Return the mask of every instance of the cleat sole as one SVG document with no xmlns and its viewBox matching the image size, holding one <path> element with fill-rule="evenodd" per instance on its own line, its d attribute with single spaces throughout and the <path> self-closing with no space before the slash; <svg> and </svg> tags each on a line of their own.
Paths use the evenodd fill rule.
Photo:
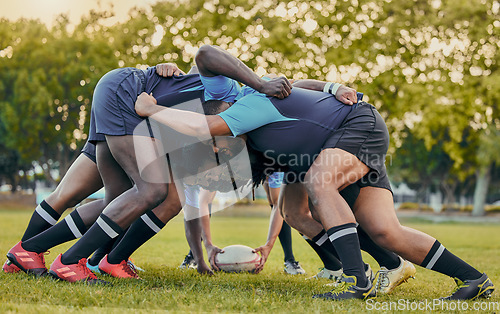
<svg viewBox="0 0 500 314">
<path fill-rule="evenodd" d="M 112 284 L 110 282 L 98 279 L 95 279 L 91 280 L 82 280 L 75 282 L 77 283 L 81 283 L 89 285 L 102 285 L 104 286 L 109 285 L 107 286 L 112 286 Z M 61 281 L 67 281 L 67 280 L 60 278 L 57 274 L 57 273 L 51 270 L 49 270 L 48 273 L 53 279 Z"/>
<path fill-rule="evenodd" d="M 7 253 L 7 258 L 15 265 L 20 269 L 27 274 L 42 277 L 47 275 L 47 269 L 43 269 L 39 268 L 35 269 L 25 269 L 17 260 L 14 254 L 10 253 Z"/>
</svg>

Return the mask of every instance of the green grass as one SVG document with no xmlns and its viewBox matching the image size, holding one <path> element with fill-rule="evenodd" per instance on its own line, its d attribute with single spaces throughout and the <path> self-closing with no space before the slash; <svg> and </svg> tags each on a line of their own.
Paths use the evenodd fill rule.
<svg viewBox="0 0 500 314">
<path fill-rule="evenodd" d="M 306 281 L 304 276 L 296 277 L 288 276 L 283 273 L 283 254 L 279 243 L 277 243 L 263 272 L 257 275 L 219 273 L 211 277 L 198 275 L 195 271 L 177 269 L 188 249 L 184 234 L 182 216 L 171 221 L 157 236 L 138 250 L 133 257 L 136 263 L 146 270 L 141 281 L 111 279 L 113 287 L 88 287 L 82 284 L 70 284 L 45 278 L 35 278 L 22 274 L 0 274 L 0 312 L 80 312 L 87 311 L 111 313 L 168 311 L 173 312 L 238 312 L 321 313 L 337 311 L 365 312 L 369 309 L 364 301 L 333 302 L 311 299 L 314 293 L 328 291 L 322 285 L 328 281 Z M 422 230 L 436 237 L 450 250 L 489 275 L 493 282 L 500 283 L 500 225 L 434 224 L 408 221 L 406 225 Z M 256 212 L 253 206 L 241 206 L 235 210 L 216 214 L 212 219 L 212 229 L 214 242 L 221 247 L 233 244 L 244 244 L 255 248 L 265 242 L 268 225 L 267 211 L 264 206 Z M 454 287 L 453 281 L 447 277 L 418 267 L 417 279 L 401 286 L 391 295 L 376 298 L 377 302 L 397 302 L 401 300 L 431 302 L 435 298 L 448 295 Z M 4 255 L 20 238 L 31 214 L 27 211 L 0 211 L 0 250 Z M 295 255 L 307 272 L 307 276 L 314 275 L 322 264 L 298 233 L 294 232 L 293 245 Z M 46 258 L 49 265 L 56 256 L 67 249 L 73 243 L 67 243 L 53 249 Z M 496 302 L 499 307 L 500 300 L 498 290 L 488 302 Z M 248 217 L 233 216 L 235 212 L 243 213 L 249 211 L 254 213 Z M 379 269 L 374 260 L 365 255 L 365 259 L 375 269 Z M 468 306 L 472 308 L 474 302 L 468 302 Z"/>
</svg>

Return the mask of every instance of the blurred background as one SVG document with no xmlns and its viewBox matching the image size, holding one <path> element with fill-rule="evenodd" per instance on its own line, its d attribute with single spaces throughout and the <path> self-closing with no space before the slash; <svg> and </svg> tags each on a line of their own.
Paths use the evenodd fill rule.
<svg viewBox="0 0 500 314">
<path fill-rule="evenodd" d="M 386 120 L 391 136 L 391 145 L 387 162 L 398 208 L 435 212 L 466 212 L 479 216 L 500 211 L 500 145 L 499 2 L 491 0 L 352 0 L 310 1 L 242 0 L 110 1 L 20 0 L 13 2 L 0 0 L 0 187 L 0 202 L 29 196 L 29 203 L 33 196 L 53 189 L 79 153 L 87 138 L 93 89 L 101 76 L 113 68 L 129 66 L 143 68 L 164 62 L 174 62 L 187 72 L 199 47 L 204 44 L 215 44 L 227 49 L 259 74 L 276 73 L 295 79 L 312 78 L 346 84 L 365 94 L 364 100 L 374 104 Z"/>
</svg>

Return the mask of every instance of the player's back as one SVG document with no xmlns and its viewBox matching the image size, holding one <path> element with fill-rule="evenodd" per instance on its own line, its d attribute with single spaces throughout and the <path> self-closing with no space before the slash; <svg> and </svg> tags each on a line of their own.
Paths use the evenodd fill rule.
<svg viewBox="0 0 500 314">
<path fill-rule="evenodd" d="M 192 74 L 168 77 L 163 77 L 157 74 L 155 68 L 151 66 L 146 72 L 146 93 L 153 93 L 153 95 L 156 99 L 159 105 L 170 107 L 179 104 L 195 99 L 200 99 L 200 106 L 203 99 L 204 88 L 198 74 Z"/>
</svg>

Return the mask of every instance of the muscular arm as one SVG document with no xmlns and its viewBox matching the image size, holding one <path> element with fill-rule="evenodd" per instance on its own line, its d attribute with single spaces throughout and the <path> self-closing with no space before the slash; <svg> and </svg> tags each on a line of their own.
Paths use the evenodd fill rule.
<svg viewBox="0 0 500 314">
<path fill-rule="evenodd" d="M 300 79 L 302 80 L 297 80 L 292 84 L 294 87 L 298 87 L 311 90 L 319 91 L 323 91 L 324 86 L 327 82 L 311 79 Z"/>
<path fill-rule="evenodd" d="M 269 226 L 268 235 L 266 242 L 263 246 L 259 247 L 253 251 L 261 253 L 261 260 L 259 265 L 256 270 L 257 274 L 262 271 L 270 253 L 274 245 L 276 240 L 278 237 L 282 227 L 284 219 L 282 218 L 280 210 L 280 206 L 282 206 L 282 201 L 280 197 L 277 203 L 277 205 L 273 207 L 270 218 Z"/>
<path fill-rule="evenodd" d="M 335 97 L 344 104 L 351 105 L 354 103 L 357 103 L 357 97 L 356 90 L 346 86 L 341 85 L 335 94 Z M 325 86 L 327 82 L 311 79 L 304 79 L 293 82 L 293 86 L 317 91 L 322 91 Z"/>
<path fill-rule="evenodd" d="M 286 97 L 290 94 L 292 86 L 288 80 L 284 77 L 278 77 L 268 81 L 263 80 L 241 61 L 219 47 L 208 45 L 203 45 L 197 52 L 195 59 L 200 75 L 210 77 L 221 75 L 225 76 L 240 82 L 256 90 L 269 96 L 274 96 L 281 99 Z"/>
<path fill-rule="evenodd" d="M 175 130 L 184 134 L 204 139 L 207 139 L 211 136 L 222 136 L 233 135 L 225 121 L 220 116 L 214 115 L 206 116 L 198 113 L 158 106 L 154 97 L 144 92 L 138 96 L 135 106 L 136 112 L 141 116 L 146 117 L 150 117 L 157 121 L 170 127 Z"/>
<path fill-rule="evenodd" d="M 217 192 L 212 192 L 201 188 L 199 197 L 200 211 L 202 231 L 202 236 L 205 246 L 207 253 L 208 259 L 211 266 L 215 271 L 220 271 L 219 267 L 216 265 L 215 260 L 216 254 L 217 254 L 223 251 L 220 248 L 213 244 L 211 236 L 210 225 L 209 206 L 212 202 Z"/>
<path fill-rule="evenodd" d="M 202 188 L 200 188 L 199 202 L 200 208 L 200 213 L 202 224 L 202 234 L 205 244 L 205 246 L 209 245 L 213 245 L 210 228 L 210 221 L 209 204 L 211 204 L 215 196 L 216 192 L 209 191 Z"/>
</svg>

